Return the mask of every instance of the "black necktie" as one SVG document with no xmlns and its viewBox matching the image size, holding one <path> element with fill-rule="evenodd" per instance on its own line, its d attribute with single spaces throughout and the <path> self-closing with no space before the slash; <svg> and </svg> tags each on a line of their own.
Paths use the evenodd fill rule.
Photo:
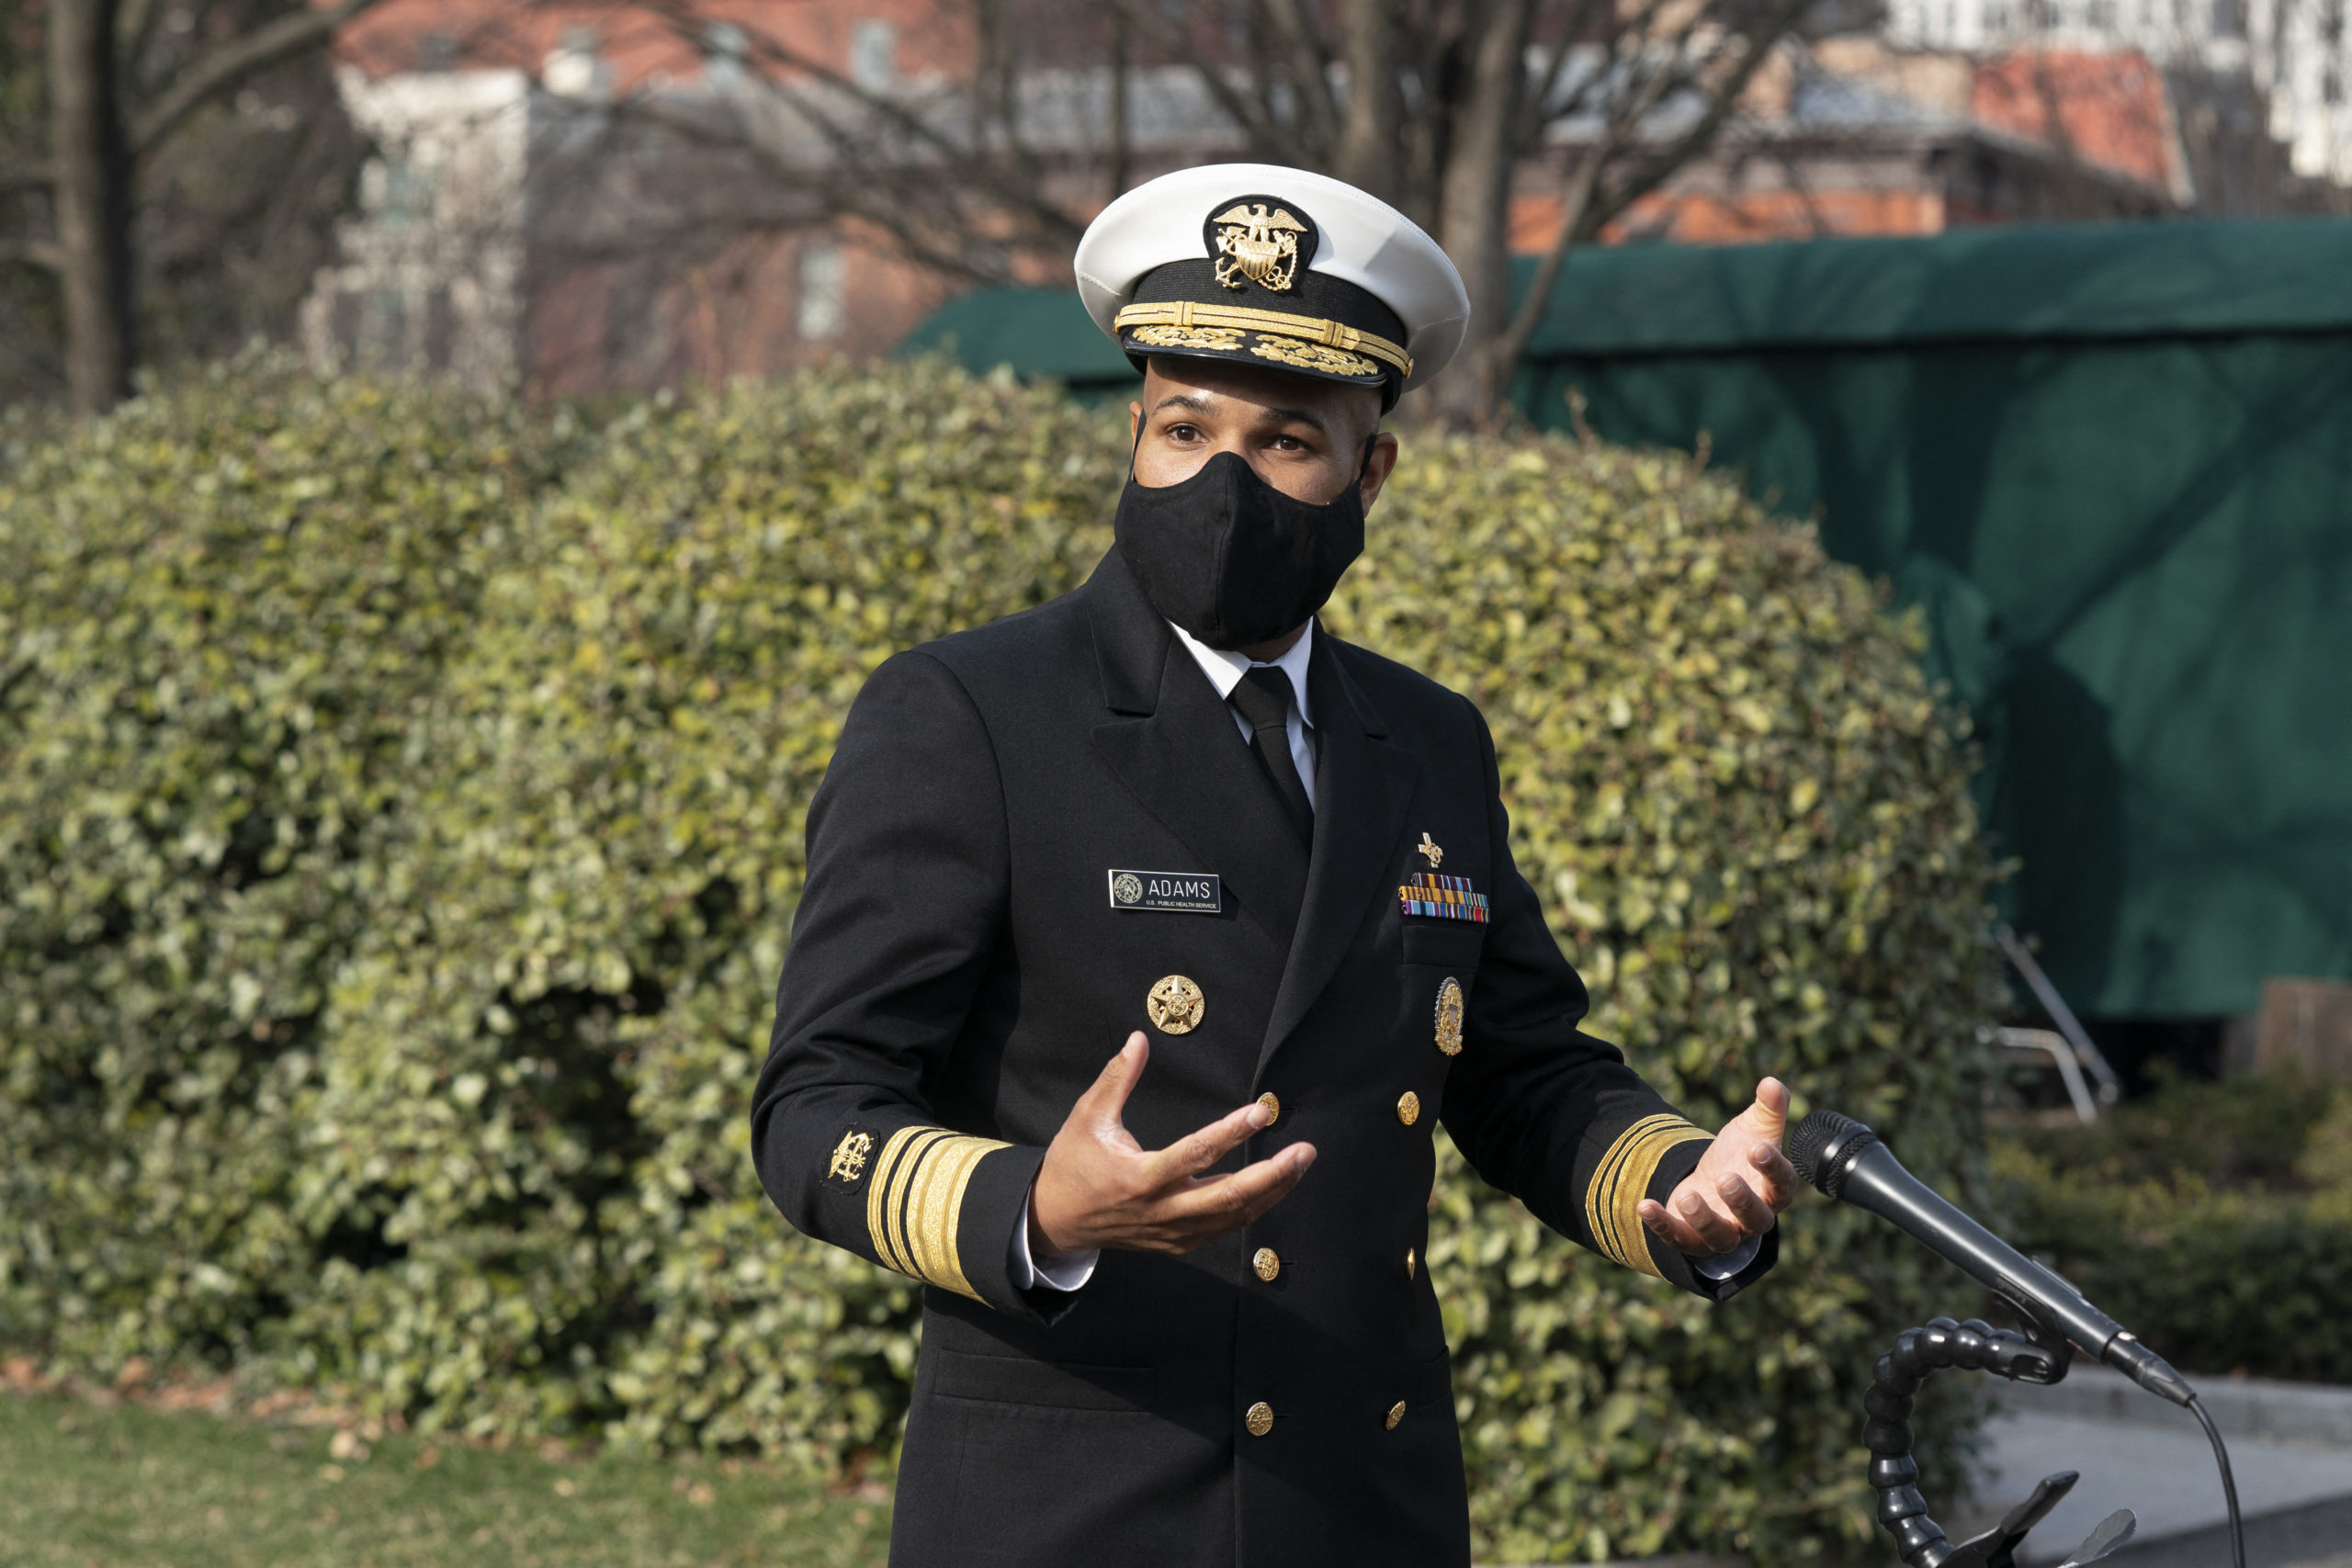
<svg viewBox="0 0 2352 1568">
<path fill-rule="evenodd" d="M 1251 747 L 1264 769 L 1285 812 L 1303 843 L 1312 842 L 1313 809 L 1293 759 L 1287 730 L 1287 717 L 1294 695 L 1290 679 L 1280 668 L 1256 665 L 1247 670 L 1227 698 L 1255 732 Z"/>
</svg>

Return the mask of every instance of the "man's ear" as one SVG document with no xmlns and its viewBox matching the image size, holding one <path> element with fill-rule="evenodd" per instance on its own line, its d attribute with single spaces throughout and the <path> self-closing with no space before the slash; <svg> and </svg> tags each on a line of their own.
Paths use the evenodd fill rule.
<svg viewBox="0 0 2352 1568">
<path fill-rule="evenodd" d="M 1154 398 L 1154 382 L 1157 378 L 1156 361 L 1147 357 L 1144 367 L 1142 382 L 1136 399 L 1130 400 L 1128 407 L 1130 417 L 1130 444 L 1131 455 L 1139 446 L 1141 426 L 1145 419 L 1145 410 Z"/>
<path fill-rule="evenodd" d="M 1373 436 L 1359 483 L 1360 498 L 1364 513 L 1369 515 L 1398 458 L 1400 450 L 1398 440 L 1394 434 L 1384 432 Z"/>
</svg>

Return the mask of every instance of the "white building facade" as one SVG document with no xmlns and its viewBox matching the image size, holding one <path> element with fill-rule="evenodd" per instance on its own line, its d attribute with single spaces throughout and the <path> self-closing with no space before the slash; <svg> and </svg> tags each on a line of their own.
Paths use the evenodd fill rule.
<svg viewBox="0 0 2352 1568">
<path fill-rule="evenodd" d="M 303 349 L 313 361 L 389 371 L 445 370 L 470 385 L 488 387 L 510 382 L 518 372 L 526 176 L 534 91 L 529 76 L 518 71 L 407 73 L 374 81 L 346 69 L 338 81 L 347 108 L 379 150 L 362 171 L 359 212 L 340 232 L 340 261 L 319 273 L 301 310 Z"/>
</svg>

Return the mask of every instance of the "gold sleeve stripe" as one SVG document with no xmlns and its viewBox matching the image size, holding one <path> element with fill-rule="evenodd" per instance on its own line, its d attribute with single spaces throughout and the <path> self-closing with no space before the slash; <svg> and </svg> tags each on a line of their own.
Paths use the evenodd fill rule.
<svg viewBox="0 0 2352 1568">
<path fill-rule="evenodd" d="M 919 1168 L 908 1201 L 909 1224 L 917 1271 L 931 1283 L 978 1299 L 961 1269 L 956 1237 L 962 1202 L 973 1172 L 984 1156 L 1007 1145 L 977 1137 L 956 1136 L 938 1143 Z"/>
<path fill-rule="evenodd" d="M 1587 1191 L 1585 1209 L 1589 1228 L 1597 1249 L 1621 1265 L 1657 1278 L 1660 1273 L 1649 1253 L 1646 1227 L 1640 1221 L 1638 1209 L 1665 1155 L 1675 1146 L 1693 1141 L 1711 1141 L 1712 1135 L 1676 1114 L 1659 1113 L 1641 1119 L 1621 1134 L 1600 1158 Z"/>
<path fill-rule="evenodd" d="M 901 1247 L 902 1234 L 895 1239 L 899 1204 L 893 1194 L 900 1188 L 900 1179 L 912 1159 L 914 1145 L 948 1135 L 944 1128 L 914 1126 L 901 1129 L 889 1137 L 868 1181 L 868 1230 L 877 1256 L 886 1266 L 903 1273 L 913 1273 Z"/>
<path fill-rule="evenodd" d="M 1220 327 L 1247 330 L 1321 344 L 1333 348 L 1362 353 L 1387 362 L 1409 378 L 1414 363 L 1404 347 L 1382 336 L 1330 320 L 1242 307 L 1181 301 L 1166 301 L 1126 306 L 1114 318 L 1114 332 L 1140 326 Z"/>
<path fill-rule="evenodd" d="M 1009 1146 L 1001 1142 L 955 1134 L 942 1127 L 904 1127 L 889 1138 L 869 1180 L 867 1216 L 870 1235 L 877 1258 L 888 1267 L 941 1288 L 979 1299 L 962 1270 L 957 1240 L 961 1206 L 973 1172 L 986 1154 Z"/>
</svg>

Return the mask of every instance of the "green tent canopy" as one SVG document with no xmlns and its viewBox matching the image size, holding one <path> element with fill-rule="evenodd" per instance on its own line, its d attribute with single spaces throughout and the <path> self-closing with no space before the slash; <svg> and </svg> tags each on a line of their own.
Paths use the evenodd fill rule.
<svg viewBox="0 0 2352 1568">
<path fill-rule="evenodd" d="M 1138 377 L 1121 348 L 1097 330 L 1073 290 L 1034 288 L 999 288 L 976 291 L 950 300 L 915 328 L 899 347 L 901 354 L 941 353 L 978 372 L 1007 365 L 1022 378 L 1052 379 L 1081 393 L 1106 392 L 1136 385 Z"/>
<path fill-rule="evenodd" d="M 2352 976 L 2352 220 L 2275 220 L 1970 230 L 1929 238 L 1713 248 L 1633 246 L 1575 253 L 1551 296 L 1513 390 L 1538 426 L 1564 427 L 1577 399 L 1592 429 L 1615 441 L 1711 447 L 1785 512 L 1816 517 L 1830 553 L 1886 579 L 1928 619 L 1931 666 L 1975 712 L 1984 737 L 1986 820 L 2019 870 L 2003 893 L 2010 919 L 2041 939 L 2051 976 L 2081 1010 L 2107 1017 L 2207 1017 L 2252 1011 L 2265 975 Z M 1131 386 L 1134 373 L 1066 292 L 972 294 L 951 303 L 908 341 L 1092 392 Z"/>
</svg>

